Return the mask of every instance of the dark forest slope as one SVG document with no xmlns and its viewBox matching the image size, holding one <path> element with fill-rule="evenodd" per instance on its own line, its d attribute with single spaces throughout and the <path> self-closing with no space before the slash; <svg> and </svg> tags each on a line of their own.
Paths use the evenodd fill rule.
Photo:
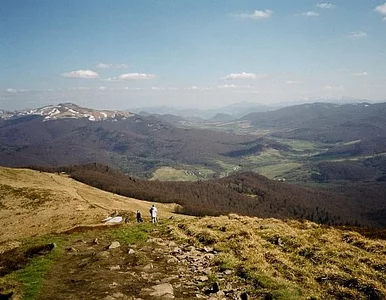
<svg viewBox="0 0 386 300">
<path fill-rule="evenodd" d="M 374 220 L 370 214 L 373 210 L 376 199 L 367 199 L 359 200 L 353 195 L 344 194 L 344 190 L 340 193 L 310 189 L 275 181 L 251 172 L 241 173 L 225 178 L 214 180 L 194 182 L 170 182 L 148 181 L 130 177 L 108 167 L 96 164 L 66 167 L 52 169 L 43 169 L 49 171 L 65 172 L 75 179 L 96 187 L 126 196 L 157 202 L 175 202 L 182 205 L 184 213 L 199 215 L 213 215 L 226 214 L 232 212 L 244 215 L 264 217 L 309 219 L 320 223 L 331 224 L 360 224 L 368 226 L 382 225 L 379 219 Z M 363 205 L 366 201 L 373 204 L 367 215 Z M 384 204 L 377 208 L 386 208 Z"/>
</svg>

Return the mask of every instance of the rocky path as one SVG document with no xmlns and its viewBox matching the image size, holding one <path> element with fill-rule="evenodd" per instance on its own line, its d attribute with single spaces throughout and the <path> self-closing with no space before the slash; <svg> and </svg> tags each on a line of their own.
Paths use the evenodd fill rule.
<svg viewBox="0 0 386 300">
<path fill-rule="evenodd" d="M 242 282 L 228 270 L 221 272 L 213 264 L 217 254 L 212 248 L 198 248 L 184 244 L 179 245 L 172 240 L 158 237 L 156 232 L 145 242 L 129 245 L 121 244 L 96 230 L 85 239 L 78 240 L 65 249 L 66 253 L 55 264 L 47 276 L 39 299 L 103 299 L 107 300 L 122 299 L 140 300 L 165 299 L 249 299 L 246 293 L 242 288 Z"/>
</svg>

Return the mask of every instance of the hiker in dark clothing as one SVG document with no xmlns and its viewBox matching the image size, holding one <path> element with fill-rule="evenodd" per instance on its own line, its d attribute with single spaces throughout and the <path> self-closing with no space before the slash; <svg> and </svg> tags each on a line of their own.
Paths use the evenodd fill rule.
<svg viewBox="0 0 386 300">
<path fill-rule="evenodd" d="M 136 217 L 137 223 L 139 223 L 143 222 L 142 216 L 140 211 L 138 210 L 137 209 Z"/>
</svg>

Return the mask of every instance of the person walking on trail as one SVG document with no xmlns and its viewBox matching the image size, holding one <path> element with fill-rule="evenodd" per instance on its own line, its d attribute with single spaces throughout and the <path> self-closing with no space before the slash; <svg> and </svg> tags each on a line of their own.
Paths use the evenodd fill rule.
<svg viewBox="0 0 386 300">
<path fill-rule="evenodd" d="M 157 209 L 154 204 L 153 204 L 151 208 L 150 209 L 151 222 L 153 223 L 157 222 Z"/>
<path fill-rule="evenodd" d="M 136 216 L 137 223 L 139 223 L 143 222 L 142 215 L 140 211 L 138 210 L 137 209 Z"/>
</svg>

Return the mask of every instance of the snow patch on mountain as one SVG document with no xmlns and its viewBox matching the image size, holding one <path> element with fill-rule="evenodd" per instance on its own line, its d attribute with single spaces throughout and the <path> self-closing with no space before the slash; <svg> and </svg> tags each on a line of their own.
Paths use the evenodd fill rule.
<svg viewBox="0 0 386 300">
<path fill-rule="evenodd" d="M 14 117 L 18 117 L 30 115 L 37 115 L 44 116 L 43 121 L 48 121 L 67 118 L 72 119 L 81 119 L 86 118 L 90 121 L 96 121 L 111 120 L 115 121 L 119 119 L 125 119 L 129 117 L 133 116 L 133 114 L 128 112 L 117 111 L 103 110 L 96 110 L 88 108 L 81 107 L 75 104 L 71 103 L 63 103 L 65 104 L 50 105 L 39 108 L 23 110 L 13 112 L 9 112 L 0 110 L 0 119 L 8 119 Z"/>
</svg>

